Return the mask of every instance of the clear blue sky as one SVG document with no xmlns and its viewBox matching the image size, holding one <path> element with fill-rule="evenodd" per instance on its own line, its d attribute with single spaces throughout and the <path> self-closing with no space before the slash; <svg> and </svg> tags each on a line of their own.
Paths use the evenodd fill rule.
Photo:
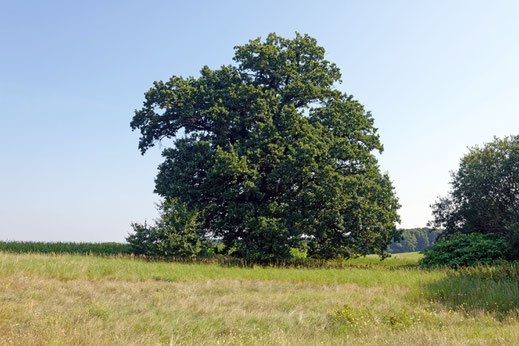
<svg viewBox="0 0 519 346">
<path fill-rule="evenodd" d="M 255 1 L 17 1 L 1 0 L 0 5 L 0 239 L 63 241 L 123 241 L 130 229 L 130 222 L 152 221 L 157 215 L 154 204 L 159 199 L 153 194 L 154 180 L 161 158 L 158 146 L 142 157 L 137 148 L 138 134 L 130 131 L 129 122 L 153 81 L 167 79 L 172 75 L 196 75 L 204 64 L 212 68 L 231 63 L 234 46 L 272 31 L 291 38 L 296 30 L 311 35 L 326 49 L 328 59 L 340 67 L 343 77 L 342 90 L 353 95 L 373 113 L 385 150 L 379 159 L 382 169 L 389 172 L 401 202 L 402 227 L 424 226 L 430 218 L 429 204 L 448 191 L 449 171 L 455 170 L 467 147 L 490 141 L 493 137 L 519 133 L 519 1 Z"/>
</svg>

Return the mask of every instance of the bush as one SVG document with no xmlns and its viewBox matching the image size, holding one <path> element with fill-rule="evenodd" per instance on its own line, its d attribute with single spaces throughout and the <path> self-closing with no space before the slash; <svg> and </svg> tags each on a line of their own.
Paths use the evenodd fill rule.
<svg viewBox="0 0 519 346">
<path fill-rule="evenodd" d="M 208 241 L 203 238 L 199 229 L 199 217 L 198 212 L 188 209 L 185 204 L 180 202 L 176 199 L 171 199 L 161 204 L 159 207 L 161 214 L 159 219 L 154 226 L 136 224 L 132 224 L 135 233 L 129 235 L 126 240 L 131 246 L 133 253 L 138 254 L 143 254 L 151 256 L 178 257 L 190 257 L 210 255 L 214 253 Z"/>
<path fill-rule="evenodd" d="M 137 255 L 148 255 L 155 254 L 155 232 L 154 228 L 149 226 L 145 223 L 144 225 L 134 223 L 130 226 L 132 226 L 134 233 L 129 235 L 126 239 L 131 248 L 131 252 Z"/>
<path fill-rule="evenodd" d="M 411 326 L 420 321 L 420 317 L 404 308 L 398 311 L 393 311 L 375 312 L 370 308 L 365 306 L 360 308 L 353 308 L 348 304 L 346 304 L 328 316 L 339 325 L 356 328 L 363 327 L 372 327 L 379 323 L 383 323 L 392 328 L 406 328 Z"/>
<path fill-rule="evenodd" d="M 510 246 L 505 237 L 495 234 L 489 234 L 472 233 L 468 234 L 461 234 L 453 235 L 447 238 L 439 240 L 431 247 L 423 252 L 425 256 L 420 262 L 422 266 L 430 267 L 431 266 L 446 266 L 455 268 L 462 266 L 474 266 L 480 264 L 491 264 L 506 260 L 510 255 Z"/>
<path fill-rule="evenodd" d="M 343 306 L 332 314 L 330 316 L 333 320 L 341 324 L 348 325 L 354 327 L 358 327 L 361 325 L 366 325 L 371 324 L 371 320 L 373 319 L 373 315 L 371 309 L 364 308 L 353 308 L 348 303 Z"/>
</svg>

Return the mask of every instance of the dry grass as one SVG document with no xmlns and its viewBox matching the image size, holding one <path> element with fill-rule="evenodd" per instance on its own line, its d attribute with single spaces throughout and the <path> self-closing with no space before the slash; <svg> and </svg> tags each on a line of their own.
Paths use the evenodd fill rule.
<svg viewBox="0 0 519 346">
<path fill-rule="evenodd" d="M 307 270 L 264 268 L 250 269 L 168 263 L 149 263 L 122 258 L 110 259 L 73 256 L 13 255 L 0 253 L 0 343 L 23 345 L 33 344 L 122 345 L 185 344 L 209 345 L 218 344 L 279 344 L 440 345 L 510 345 L 519 343 L 519 323 L 516 312 L 498 316 L 485 310 L 463 311 L 453 309 L 420 293 L 427 284 L 438 282 L 446 278 L 443 272 L 428 272 L 417 269 L 394 269 L 379 267 L 336 270 Z M 371 315 L 353 326 L 340 323 L 331 315 L 346 303 L 354 309 L 369 309 Z M 413 322 L 403 326 L 387 324 L 382 318 L 390 314 L 400 314 L 403 310 Z M 397 278 L 392 285 L 386 278 L 392 275 Z M 130 275 L 135 269 L 140 275 Z M 286 273 L 286 277 L 281 277 L 279 271 Z"/>
</svg>

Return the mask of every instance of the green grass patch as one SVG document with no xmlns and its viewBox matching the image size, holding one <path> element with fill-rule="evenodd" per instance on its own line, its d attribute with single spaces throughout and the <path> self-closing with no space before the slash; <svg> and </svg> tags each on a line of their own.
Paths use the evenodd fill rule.
<svg viewBox="0 0 519 346">
<path fill-rule="evenodd" d="M 152 261 L 130 256 L 89 256 L 74 254 L 27 254 L 0 252 L 0 344 L 245 344 L 250 345 L 283 344 L 377 345 L 383 344 L 416 345 L 456 345 L 519 344 L 519 315 L 517 311 L 517 289 L 513 286 L 518 272 L 514 266 L 491 267 L 459 270 L 437 268 L 428 270 L 415 265 L 421 255 L 413 253 L 394 256 L 383 261 L 374 256 L 345 261 L 340 268 L 277 267 L 261 266 L 244 267 L 214 263 L 187 263 Z"/>
<path fill-rule="evenodd" d="M 330 284 L 339 284 L 352 283 L 363 286 L 378 285 L 389 287 L 397 286 L 408 287 L 414 286 L 419 282 L 429 281 L 446 276 L 442 271 L 424 271 L 416 266 L 409 267 L 410 259 L 405 257 L 390 259 L 382 261 L 374 258 L 351 260 L 351 267 L 347 267 L 345 262 L 343 268 L 287 268 L 256 266 L 250 267 L 224 266 L 217 264 L 148 261 L 141 258 L 124 256 L 103 258 L 94 256 L 84 256 L 67 254 L 57 255 L 31 254 L 33 255 L 0 253 L 0 275 L 7 275 L 17 273 L 46 276 L 63 280 L 88 279 L 112 279 L 138 281 L 148 280 L 171 281 L 213 280 L 217 279 L 268 280 Z M 391 261 L 395 261 L 391 266 Z"/>
<path fill-rule="evenodd" d="M 496 312 L 500 314 L 506 314 L 519 311 L 519 264 L 504 264 L 495 266 L 483 265 L 475 267 L 461 268 L 457 270 L 443 269 L 447 275 L 442 279 L 429 282 L 423 288 L 423 295 L 430 300 L 440 301 L 451 309 L 467 311 L 478 311 L 483 310 L 489 312 Z"/>
</svg>

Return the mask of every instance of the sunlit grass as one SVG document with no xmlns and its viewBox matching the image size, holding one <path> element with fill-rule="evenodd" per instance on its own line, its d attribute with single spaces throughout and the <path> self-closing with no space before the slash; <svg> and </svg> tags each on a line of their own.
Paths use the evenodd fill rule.
<svg viewBox="0 0 519 346">
<path fill-rule="evenodd" d="M 52 256 L 37 254 L 28 255 L 22 254 L 10 254 L 0 253 L 0 275 L 19 274 L 35 274 L 63 280 L 86 279 L 103 279 L 141 281 L 145 280 L 180 281 L 227 279 L 268 280 L 330 284 L 354 283 L 365 286 L 374 285 L 411 287 L 419 281 L 423 282 L 446 276 L 442 271 L 427 272 L 421 270 L 417 267 L 407 267 L 410 260 L 404 256 L 402 262 L 403 269 L 394 270 L 398 265 L 387 265 L 391 261 L 401 261 L 398 257 L 386 259 L 382 262 L 377 258 L 373 257 L 351 260 L 352 267 L 346 269 L 298 268 L 284 268 L 257 266 L 246 268 L 213 264 L 162 262 L 150 262 L 140 258 L 124 257 L 111 257 L 105 258 L 93 256 L 67 255 Z"/>
<path fill-rule="evenodd" d="M 155 262 L 129 257 L 107 257 L 67 255 L 15 254 L 0 253 L 0 344 L 86 344 L 91 345 L 212 344 L 307 344 L 414 345 L 517 344 L 519 340 L 519 324 L 516 307 L 510 306 L 498 313 L 482 304 L 463 306 L 440 294 L 453 285 L 451 279 L 472 280 L 459 300 L 496 300 L 512 282 L 509 275 L 488 273 L 489 269 L 462 273 L 447 269 L 423 270 L 414 265 L 419 258 L 418 254 L 404 254 L 381 261 L 373 257 L 354 259 L 343 269 L 316 269 L 259 267 L 247 268 L 223 266 L 215 264 L 191 264 Z M 354 317 L 365 310 L 354 324 L 334 318 L 334 313 L 346 305 Z M 517 297 L 508 294 L 505 298 L 517 303 Z M 500 284 L 485 286 L 490 281 Z"/>
</svg>

